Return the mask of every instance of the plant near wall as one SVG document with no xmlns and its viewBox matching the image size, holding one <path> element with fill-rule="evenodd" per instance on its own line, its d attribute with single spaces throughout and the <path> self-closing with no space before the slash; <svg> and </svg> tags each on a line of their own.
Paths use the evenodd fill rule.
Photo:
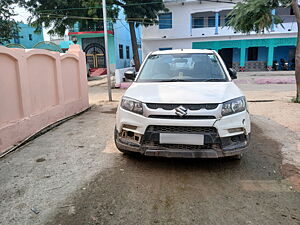
<svg viewBox="0 0 300 225">
<path fill-rule="evenodd" d="M 297 90 L 295 102 L 300 102 L 300 10 L 298 4 L 298 0 L 244 0 L 244 1 L 237 3 L 231 12 L 227 16 L 228 20 L 226 25 L 231 26 L 235 31 L 243 33 L 249 33 L 253 31 L 257 33 L 263 33 L 265 30 L 270 31 L 272 26 L 272 23 L 277 24 L 281 24 L 283 20 L 277 15 L 273 15 L 271 11 L 279 7 L 287 7 L 291 6 L 293 10 L 297 22 L 298 30 L 298 37 L 295 58 L 295 74 Z"/>
<path fill-rule="evenodd" d="M 135 64 L 135 68 L 137 72 L 141 65 L 138 53 L 138 49 L 136 36 L 135 27 L 138 27 L 140 25 L 147 27 L 148 26 L 154 25 L 158 23 L 158 14 L 161 12 L 166 12 L 169 10 L 165 6 L 162 0 L 117 0 L 113 3 L 123 8 L 126 18 L 126 20 L 129 24 L 131 38 L 133 54 Z"/>
<path fill-rule="evenodd" d="M 9 42 L 10 39 L 18 37 L 18 33 L 19 29 L 17 24 L 15 20 L 12 17 L 15 15 L 12 4 L 16 3 L 16 1 L 14 0 L 1 0 L 0 3 L 0 44 L 5 44 L 3 43 Z"/>
</svg>

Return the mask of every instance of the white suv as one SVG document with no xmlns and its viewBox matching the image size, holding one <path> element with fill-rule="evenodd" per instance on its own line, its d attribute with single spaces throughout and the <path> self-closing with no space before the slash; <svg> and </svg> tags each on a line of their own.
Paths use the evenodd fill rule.
<svg viewBox="0 0 300 225">
<path fill-rule="evenodd" d="M 236 78 L 236 71 L 232 69 L 227 70 L 223 61 L 215 51 L 209 50 L 170 50 L 152 52 L 146 58 L 137 75 L 132 71 L 125 72 L 125 76 L 135 80 L 125 93 L 118 107 L 116 118 L 115 141 L 117 148 L 122 152 L 136 152 L 149 156 L 197 158 L 215 158 L 229 156 L 240 158 L 243 152 L 247 149 L 250 135 L 250 119 L 245 96 L 232 80 Z"/>
</svg>

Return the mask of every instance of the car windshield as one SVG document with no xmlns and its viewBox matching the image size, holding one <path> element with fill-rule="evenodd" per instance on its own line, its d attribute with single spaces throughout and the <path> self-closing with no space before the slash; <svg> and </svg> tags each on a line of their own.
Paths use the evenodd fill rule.
<svg viewBox="0 0 300 225">
<path fill-rule="evenodd" d="M 137 82 L 220 82 L 229 81 L 223 69 L 222 68 L 218 59 L 214 54 L 210 53 L 177 53 L 175 54 L 154 54 L 149 56 L 146 61 L 145 64 L 140 72 Z"/>
</svg>

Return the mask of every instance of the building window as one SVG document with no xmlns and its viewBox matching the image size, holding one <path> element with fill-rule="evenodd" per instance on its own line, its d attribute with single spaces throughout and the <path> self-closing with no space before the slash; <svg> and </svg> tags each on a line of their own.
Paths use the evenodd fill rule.
<svg viewBox="0 0 300 225">
<path fill-rule="evenodd" d="M 119 58 L 122 59 L 124 58 L 123 51 L 123 45 L 119 45 Z"/>
<path fill-rule="evenodd" d="M 215 16 L 209 16 L 208 19 L 208 27 L 215 27 Z M 220 25 L 220 17 L 219 15 L 218 19 L 219 27 Z"/>
<path fill-rule="evenodd" d="M 225 17 L 225 23 L 224 21 L 225 24 L 223 25 L 227 26 L 227 24 L 230 19 L 230 17 L 227 17 L 227 14 Z"/>
<path fill-rule="evenodd" d="M 248 61 L 257 61 L 258 59 L 258 47 L 249 47 L 248 50 Z"/>
<path fill-rule="evenodd" d="M 192 28 L 203 28 L 204 26 L 204 17 L 194 16 L 192 16 Z"/>
<path fill-rule="evenodd" d="M 164 14 L 159 14 L 159 29 L 171 29 L 172 27 L 172 13 L 162 13 Z"/>
<path fill-rule="evenodd" d="M 210 16 L 209 18 L 208 16 L 208 27 L 215 27 L 215 17 L 214 16 Z"/>
<path fill-rule="evenodd" d="M 164 48 L 159 48 L 159 51 L 172 50 L 172 47 L 166 47 Z"/>
<path fill-rule="evenodd" d="M 126 46 L 126 58 L 129 59 L 130 57 L 130 50 L 129 46 Z"/>
<path fill-rule="evenodd" d="M 32 34 L 29 34 L 29 40 L 32 41 Z"/>
</svg>

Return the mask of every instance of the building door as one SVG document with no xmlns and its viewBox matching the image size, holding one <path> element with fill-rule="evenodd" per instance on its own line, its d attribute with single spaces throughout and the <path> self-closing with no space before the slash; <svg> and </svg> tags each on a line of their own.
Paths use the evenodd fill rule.
<svg viewBox="0 0 300 225">
<path fill-rule="evenodd" d="M 92 43 L 88 45 L 87 45 L 84 51 L 86 54 L 86 60 L 90 67 L 91 68 L 106 68 L 105 55 L 105 50 L 103 46 L 97 43 Z"/>
<path fill-rule="evenodd" d="M 218 52 L 222 58 L 227 68 L 232 68 L 233 54 L 233 48 L 223 48 L 225 49 L 220 49 Z"/>
</svg>

